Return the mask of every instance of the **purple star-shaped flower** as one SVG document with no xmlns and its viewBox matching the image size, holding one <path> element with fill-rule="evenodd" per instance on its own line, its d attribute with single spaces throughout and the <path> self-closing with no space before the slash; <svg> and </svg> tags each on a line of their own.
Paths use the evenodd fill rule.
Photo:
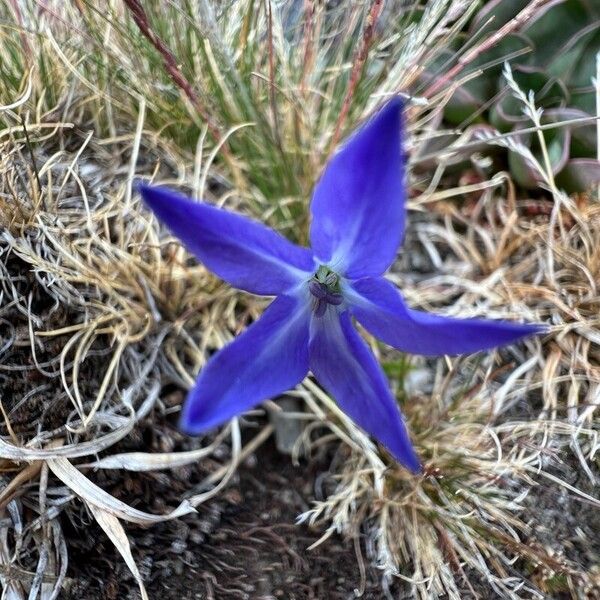
<svg viewBox="0 0 600 600">
<path fill-rule="evenodd" d="M 398 461 L 416 473 L 421 469 L 397 403 L 374 356 L 351 324 L 353 317 L 380 340 L 402 351 L 432 356 L 469 353 L 505 344 L 541 330 L 541 326 L 472 319 L 453 319 L 410 309 L 394 286 L 382 276 L 393 261 L 403 235 L 405 220 L 404 160 L 401 149 L 402 102 L 395 97 L 350 138 L 329 163 L 315 189 L 311 204 L 312 220 L 310 235 L 312 250 L 294 245 L 271 229 L 241 215 L 190 200 L 168 189 L 144 185 L 139 188 L 147 205 L 207 267 L 235 287 L 259 295 L 277 296 L 258 321 L 209 360 L 186 399 L 180 426 L 188 433 L 198 434 L 216 426 L 301 382 L 309 370 L 359 426 L 382 443 Z"/>
</svg>

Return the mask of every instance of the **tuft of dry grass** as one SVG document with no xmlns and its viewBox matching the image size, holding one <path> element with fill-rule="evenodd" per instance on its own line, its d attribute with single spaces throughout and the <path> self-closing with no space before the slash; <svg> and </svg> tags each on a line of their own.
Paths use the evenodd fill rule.
<svg viewBox="0 0 600 600">
<path fill-rule="evenodd" d="M 408 361 L 371 341 L 395 388 L 428 471 L 420 478 L 406 475 L 357 428 L 310 378 L 294 392 L 302 402 L 303 433 L 295 450 L 308 455 L 322 444 L 335 451 L 325 496 L 302 519 L 353 538 L 382 569 L 383 591 L 390 578 L 402 578 L 416 598 L 461 597 L 462 592 L 507 598 L 538 597 L 560 591 L 581 599 L 599 587 L 598 572 L 568 556 L 568 548 L 542 543 L 543 515 L 531 515 L 527 503 L 541 493 L 563 495 L 596 511 L 599 383 L 600 211 L 594 197 L 566 198 L 541 163 L 546 185 L 535 198 L 517 196 L 508 176 L 479 153 L 460 163 L 477 133 L 461 131 L 449 147 L 431 151 L 431 140 L 439 139 L 442 106 L 458 83 L 442 76 L 429 91 L 420 84 L 420 73 L 478 6 L 472 0 L 431 0 L 422 7 L 406 1 L 327 4 L 307 0 L 299 11 L 275 2 L 109 2 L 101 12 L 95 2 L 7 3 L 0 8 L 0 372 L 3 382 L 0 403 L 0 583 L 7 598 L 58 598 L 67 573 L 68 543 L 60 519 L 75 518 L 82 503 L 116 546 L 146 595 L 122 522 L 145 526 L 188 513 L 223 490 L 239 462 L 273 432 L 268 424 L 242 447 L 238 421 L 206 440 L 184 442 L 173 426 L 174 405 L 164 384 L 186 390 L 208 357 L 260 314 L 265 302 L 230 290 L 193 261 L 141 206 L 132 186 L 136 177 L 176 186 L 208 201 L 252 214 L 298 241 L 306 241 L 309 191 L 338 139 L 390 95 L 408 92 L 411 216 L 408 241 L 391 274 L 412 305 L 453 315 L 542 320 L 552 324 L 546 337 L 471 358 Z M 201 461 L 208 473 L 179 503 L 156 514 L 126 503 L 95 483 L 94 469 L 109 469 L 113 476 L 178 467 Z M 509 88 L 521 98 L 544 145 L 534 100 L 513 85 L 506 71 Z M 150 424 L 159 431 L 163 452 L 148 453 L 141 433 Z M 488 143 L 516 145 L 509 137 L 492 134 L 476 140 L 482 153 Z M 590 485 L 566 481 L 566 468 L 574 466 Z M 584 522 L 578 524 L 581 545 L 595 543 Z M 464 47 L 456 58 L 460 66 L 474 54 Z"/>
<path fill-rule="evenodd" d="M 499 598 L 545 597 L 555 591 L 567 592 L 574 598 L 594 597 L 600 583 L 598 571 L 569 558 L 566 547 L 555 548 L 538 540 L 551 536 L 544 511 L 530 514 L 540 493 L 557 501 L 566 494 L 571 500 L 567 507 L 582 505 L 581 515 L 591 515 L 600 508 L 597 490 L 599 441 L 597 423 L 599 358 L 597 336 L 600 299 L 588 281 L 597 275 L 597 253 L 585 253 L 600 230 L 600 212 L 596 203 L 580 200 L 577 215 L 588 227 L 569 226 L 562 238 L 555 234 L 551 254 L 545 249 L 552 225 L 550 200 L 545 200 L 548 211 L 532 216 L 532 201 L 503 197 L 501 188 L 488 190 L 459 204 L 416 195 L 412 205 L 426 211 L 426 217 L 414 212 L 407 246 L 396 268 L 411 274 L 394 276 L 413 305 L 438 312 L 452 300 L 452 316 L 490 316 L 549 321 L 553 325 L 544 338 L 479 356 L 439 360 L 414 359 L 399 398 L 426 470 L 424 477 L 412 477 L 387 460 L 377 460 L 373 446 L 350 438 L 331 471 L 329 494 L 301 517 L 305 522 L 330 524 L 325 535 L 341 530 L 351 536 L 366 535 L 370 556 L 388 577 L 402 577 L 417 598 L 444 596 L 459 598 L 469 589 L 474 597 L 492 593 Z M 596 548 L 594 518 L 578 531 L 581 547 Z M 389 351 L 379 348 L 384 365 L 394 367 L 397 360 Z M 579 486 L 568 483 L 575 464 L 580 473 Z M 347 436 L 354 427 L 336 411 Z"/>
<path fill-rule="evenodd" d="M 56 139 L 41 140 L 30 126 L 30 142 L 36 146 L 36 165 L 42 186 L 41 194 L 21 151 L 24 139 L 14 138 L 2 144 L 2 155 L 11 157 L 11 167 L 0 171 L 0 212 L 3 220 L 1 273 L 4 343 L 1 370 L 5 380 L 2 398 L 3 436 L 0 440 L 0 469 L 9 483 L 0 491 L 0 507 L 8 512 L 35 497 L 34 513 L 46 522 L 38 549 L 40 573 L 48 572 L 50 549 L 65 551 L 58 516 L 77 498 L 83 499 L 98 522 L 109 533 L 127 559 L 129 545 L 117 518 L 143 525 L 189 512 L 212 495 L 205 493 L 187 499 L 179 508 L 164 516 L 143 513 L 106 494 L 72 463 L 93 460 L 100 452 L 104 455 L 97 466 L 108 468 L 110 456 L 122 470 L 151 470 L 180 466 L 210 456 L 230 431 L 233 437 L 231 468 L 216 469 L 210 483 L 216 493 L 224 485 L 240 455 L 238 427 L 228 428 L 209 445 L 182 452 L 122 456 L 110 451 L 139 428 L 148 415 L 172 412 L 159 395 L 165 379 L 185 389 L 193 382 L 192 373 L 202 364 L 211 348 L 222 346 L 237 328 L 257 316 L 257 306 L 246 304 L 187 258 L 182 248 L 166 239 L 155 221 L 144 211 L 119 170 L 128 163 L 101 165 L 98 161 L 130 150 L 131 139 L 106 139 L 99 142 L 88 135 L 68 140 L 72 148 L 56 151 Z M 32 553 L 29 523 L 4 540 L 4 564 L 10 567 L 22 561 L 21 552 Z M 51 595 L 58 598 L 66 566 L 64 560 L 53 563 L 58 570 Z M 29 588 L 18 581 L 6 587 L 18 594 Z M 139 142 L 147 157 L 158 150 Z M 52 508 L 40 499 L 52 495 Z M 48 485 L 48 470 L 58 478 Z"/>
<path fill-rule="evenodd" d="M 501 172 L 486 180 L 486 162 L 473 163 L 459 188 L 438 189 L 451 166 L 441 160 L 433 181 L 415 179 L 408 240 L 392 275 L 413 306 L 457 316 L 487 316 L 547 322 L 551 325 L 545 337 L 484 355 L 440 360 L 413 359 L 414 377 L 404 375 L 405 389 L 399 389 L 402 406 L 427 473 L 422 477 L 411 477 L 390 462 L 377 460 L 374 448 L 363 440 L 350 439 L 331 472 L 330 493 L 300 518 L 311 523 L 330 523 L 325 535 L 342 530 L 352 537 L 365 534 L 370 558 L 381 567 L 385 577 L 402 577 L 414 597 L 472 597 L 545 598 L 554 593 L 566 593 L 575 598 L 594 597 L 600 587 L 600 574 L 595 566 L 570 559 L 567 545 L 547 543 L 554 536 L 548 525 L 549 512 L 534 512 L 539 497 L 549 497 L 551 503 L 567 503 L 565 510 L 581 506 L 580 514 L 590 518 L 600 507 L 597 491 L 599 438 L 597 414 L 600 400 L 599 299 L 600 206 L 591 194 L 569 199 L 556 187 L 544 166 L 537 164 L 547 183 L 548 194 L 535 199 L 517 197 L 507 174 Z M 589 524 L 578 526 L 577 543 L 597 557 L 597 519 L 591 518 Z M 374 346 L 393 373 L 396 366 L 407 372 L 387 350 Z M 521 92 L 522 97 L 536 126 L 533 100 Z M 354 427 L 337 411 L 346 434 Z M 575 469 L 579 486 L 568 482 Z M 501 136 L 492 143 L 505 143 Z"/>
</svg>

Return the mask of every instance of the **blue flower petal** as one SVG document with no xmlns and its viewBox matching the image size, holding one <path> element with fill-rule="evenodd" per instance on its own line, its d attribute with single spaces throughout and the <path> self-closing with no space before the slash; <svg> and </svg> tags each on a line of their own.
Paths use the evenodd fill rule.
<svg viewBox="0 0 600 600">
<path fill-rule="evenodd" d="M 310 307 L 305 298 L 300 299 L 280 295 L 269 306 L 261 317 L 242 334 L 212 357 L 200 373 L 195 386 L 188 395 L 181 418 L 181 428 L 188 433 L 197 434 L 206 431 L 255 406 L 265 399 L 271 398 L 297 385 L 307 375 L 309 363 L 308 354 Z"/>
<path fill-rule="evenodd" d="M 365 125 L 353 135 L 330 161 L 315 188 L 311 206 L 312 222 L 310 233 L 312 247 L 320 262 L 351 278 L 356 278 L 382 274 L 392 263 L 404 232 L 405 210 L 404 164 L 401 152 L 401 120 L 402 102 L 398 97 L 391 101 Z"/>
<path fill-rule="evenodd" d="M 318 380 L 336 400 L 342 410 L 367 432 L 373 436 L 387 448 L 395 458 L 413 472 L 419 472 L 421 468 L 419 460 L 413 448 L 399 408 L 389 389 L 382 371 L 371 352 L 351 325 L 350 317 L 347 311 L 340 315 L 330 306 L 322 318 L 313 318 L 311 325 L 310 356 L 310 368 Z"/>
<path fill-rule="evenodd" d="M 404 352 L 433 356 L 471 353 L 511 343 L 527 335 L 543 332 L 544 326 L 536 324 L 521 324 L 503 321 L 496 321 L 477 319 L 457 319 L 419 311 L 408 308 L 395 286 L 383 278 L 367 278 L 353 282 L 346 292 L 346 296 L 351 305 L 351 312 L 368 331 L 384 342 Z"/>
<path fill-rule="evenodd" d="M 314 260 L 310 251 L 295 245 L 271 229 L 244 216 L 189 199 L 166 188 L 143 185 L 139 189 L 145 202 L 162 222 L 166 224 L 191 252 L 212 271 L 235 287 L 260 295 L 274 295 L 285 292 L 307 278 L 314 270 Z"/>
</svg>

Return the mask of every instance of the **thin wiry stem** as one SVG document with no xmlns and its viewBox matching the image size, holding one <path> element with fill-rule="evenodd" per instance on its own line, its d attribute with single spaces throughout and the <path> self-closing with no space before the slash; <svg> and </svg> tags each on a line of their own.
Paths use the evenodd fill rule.
<svg viewBox="0 0 600 600">
<path fill-rule="evenodd" d="M 339 116 L 336 123 L 329 147 L 330 151 L 334 149 L 339 141 L 345 121 L 347 117 L 355 90 L 359 80 L 360 73 L 364 67 L 374 37 L 376 24 L 383 6 L 383 0 L 373 0 L 366 19 L 362 35 L 361 43 L 354 58 L 347 88 Z"/>
<path fill-rule="evenodd" d="M 552 0 L 533 0 L 512 19 L 502 27 L 473 48 L 463 56 L 459 58 L 458 62 L 441 77 L 434 82 L 423 94 L 424 97 L 430 98 L 452 83 L 457 76 L 479 56 L 486 51 L 494 46 L 501 40 L 511 33 L 519 29 L 546 4 Z"/>
</svg>

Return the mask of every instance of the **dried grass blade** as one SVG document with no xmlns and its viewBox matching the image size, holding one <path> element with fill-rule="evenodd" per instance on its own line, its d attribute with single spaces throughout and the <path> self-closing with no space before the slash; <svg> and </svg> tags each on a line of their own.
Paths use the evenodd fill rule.
<svg viewBox="0 0 600 600">
<path fill-rule="evenodd" d="M 2 510 L 14 497 L 25 489 L 25 484 L 35 478 L 38 474 L 41 468 L 41 463 L 37 462 L 27 466 L 16 475 L 0 492 L 0 510 Z"/>
<path fill-rule="evenodd" d="M 121 469 L 139 472 L 178 468 L 195 462 L 213 453 L 217 444 L 212 443 L 209 447 L 184 452 L 162 453 L 150 453 L 136 452 L 119 454 L 101 459 L 87 465 L 94 468 L 109 469 Z"/>
<path fill-rule="evenodd" d="M 15 557 L 9 546 L 9 528 L 3 526 L 0 530 L 0 587 L 2 590 L 2 600 L 24 600 L 25 596 L 22 587 L 15 572 Z M 0 511 L 0 517 L 4 516 L 4 511 Z"/>
<path fill-rule="evenodd" d="M 118 519 L 112 514 L 91 503 L 86 503 L 95 519 L 110 539 L 123 558 L 138 584 L 140 591 L 143 600 L 148 600 L 148 596 L 142 579 L 132 554 L 128 538 L 123 527 Z"/>
<path fill-rule="evenodd" d="M 196 511 L 188 501 L 183 501 L 176 509 L 164 515 L 155 515 L 138 510 L 115 498 L 85 477 L 80 471 L 65 458 L 56 458 L 48 460 L 48 465 L 55 475 L 81 498 L 87 502 L 124 520 L 142 525 L 150 525 L 179 517 Z"/>
<path fill-rule="evenodd" d="M 39 449 L 16 446 L 4 440 L 0 439 L 0 458 L 8 459 L 14 461 L 23 461 L 44 460 L 53 458 L 66 457 L 75 458 L 95 454 L 115 444 L 127 435 L 132 430 L 134 423 L 132 419 L 130 424 L 122 428 L 116 430 L 104 436 L 85 442 L 77 443 L 49 449 Z"/>
</svg>

